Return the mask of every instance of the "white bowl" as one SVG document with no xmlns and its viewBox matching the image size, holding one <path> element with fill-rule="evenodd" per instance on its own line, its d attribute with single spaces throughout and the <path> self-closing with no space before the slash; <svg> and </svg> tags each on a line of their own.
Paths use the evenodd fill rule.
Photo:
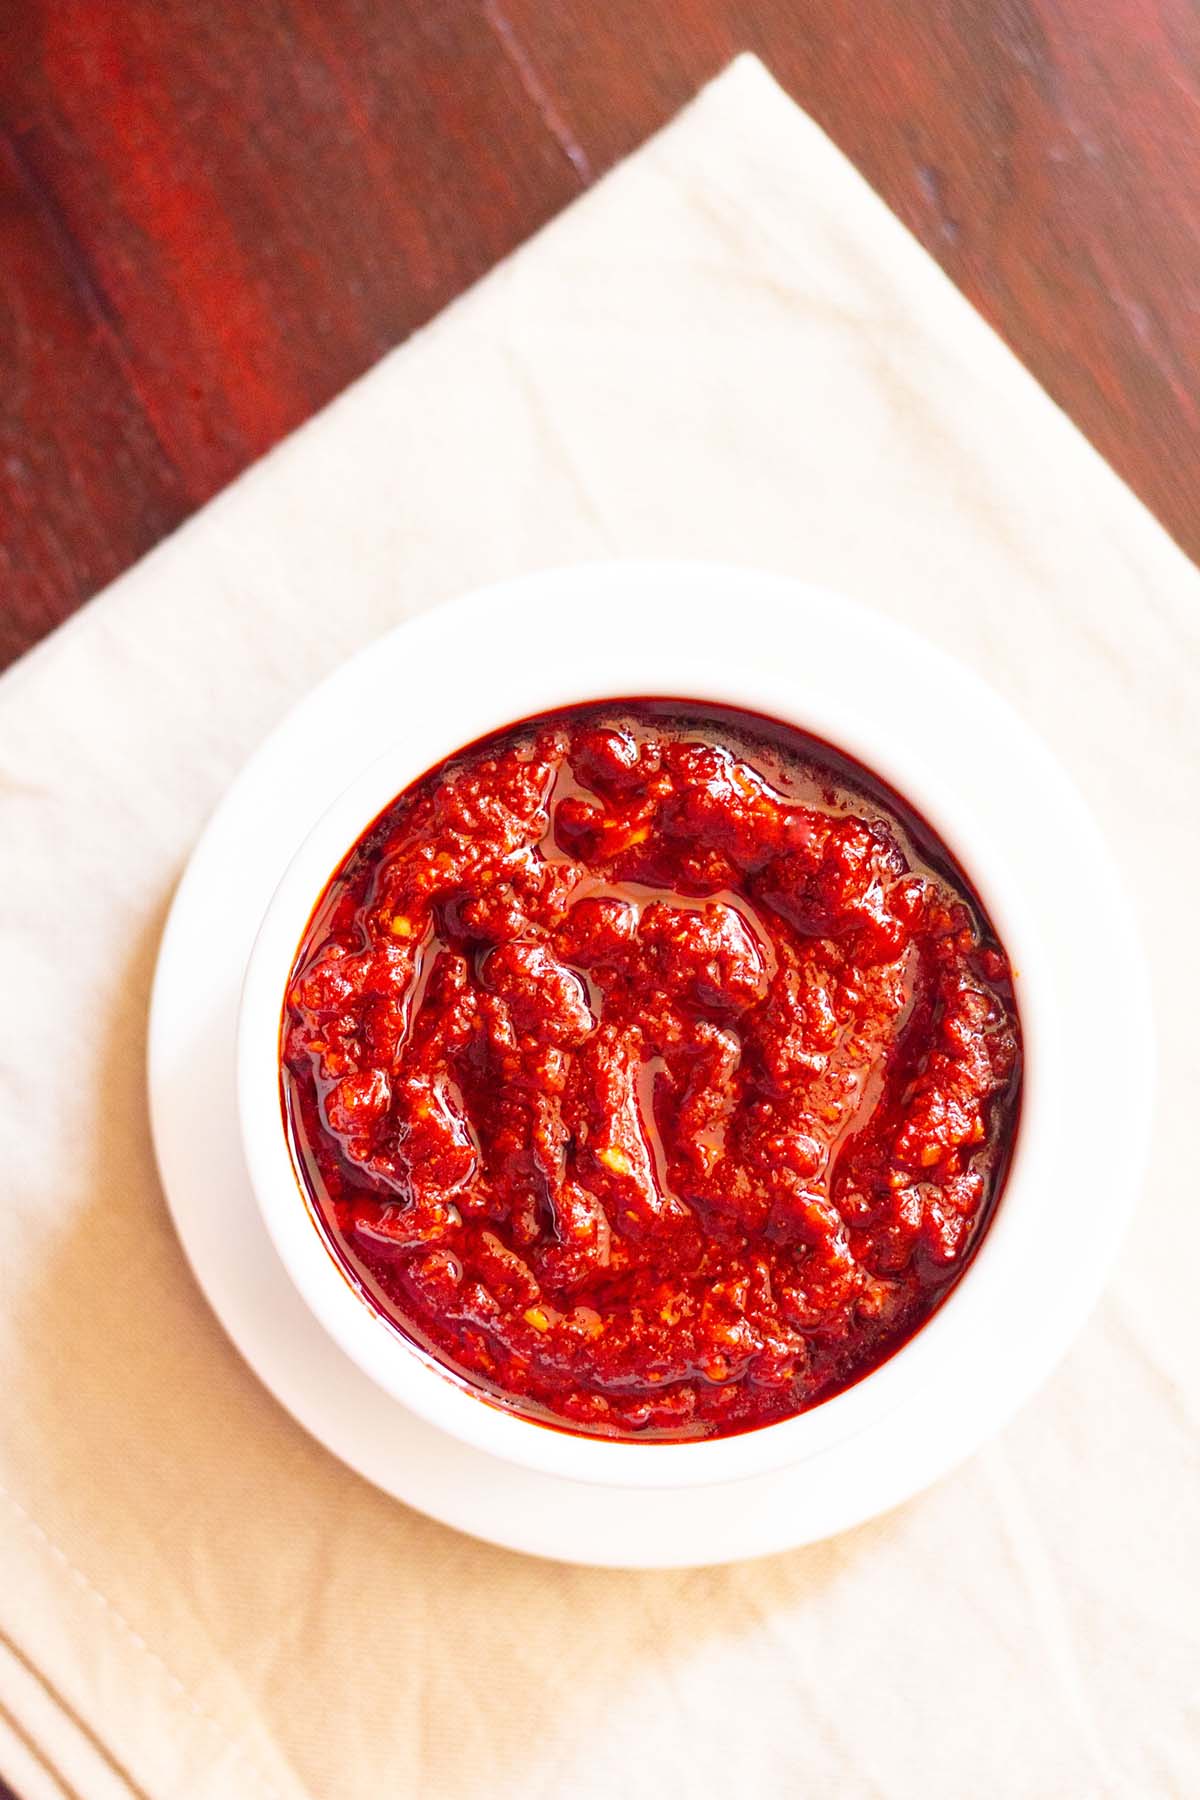
<svg viewBox="0 0 1200 1800">
<path fill-rule="evenodd" d="M 396 697 L 395 746 L 368 767 L 315 822 L 281 878 L 249 958 L 239 1015 L 237 1092 L 246 1161 L 268 1231 L 296 1287 L 327 1332 L 374 1381 L 417 1414 L 475 1448 L 558 1477 L 625 1488 L 702 1486 L 754 1476 L 823 1452 L 906 1407 L 918 1432 L 962 1442 L 964 1395 L 992 1423 L 1004 1418 L 1049 1371 L 1094 1302 L 1128 1216 L 1148 1118 L 1151 1043 L 1143 970 L 1118 882 L 1077 793 L 1029 729 L 978 678 L 914 636 L 836 596 L 770 575 L 686 564 L 623 563 L 552 572 L 472 595 L 406 626 L 412 679 Z M 289 970 L 316 900 L 348 849 L 397 792 L 459 747 L 509 722 L 559 705 L 642 695 L 721 703 L 771 715 L 830 741 L 891 783 L 947 842 L 974 882 L 1012 960 L 1024 1039 L 1024 1087 L 1018 1138 L 1004 1193 L 975 1257 L 940 1309 L 899 1351 L 852 1387 L 804 1414 L 736 1436 L 688 1443 L 642 1443 L 589 1438 L 536 1423 L 487 1400 L 406 1339 L 351 1284 L 313 1221 L 297 1179 L 281 1116 L 278 1059 L 281 1007 Z M 1099 1042 L 1095 1021 L 1072 1017 L 1055 955 L 1064 929 L 1093 938 L 1111 1040 Z M 1107 1105 L 1115 1068 L 1123 1084 L 1127 1138 L 1114 1158 Z M 1086 906 L 1070 888 L 1078 869 L 1093 877 Z"/>
</svg>

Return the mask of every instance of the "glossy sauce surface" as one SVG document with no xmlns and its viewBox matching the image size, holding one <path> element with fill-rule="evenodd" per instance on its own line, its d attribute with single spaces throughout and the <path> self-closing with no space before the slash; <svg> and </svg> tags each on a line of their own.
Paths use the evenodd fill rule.
<svg viewBox="0 0 1200 1800">
<path fill-rule="evenodd" d="M 580 708 L 523 723 L 463 751 L 396 798 L 335 871 L 296 956 L 282 1019 L 282 1095 L 294 1152 L 317 1221 L 349 1275 L 397 1327 L 494 1400 L 572 1430 L 667 1441 L 740 1432 L 801 1411 L 861 1377 L 898 1347 L 946 1296 L 984 1229 L 1006 1172 L 1020 1099 L 1020 1035 L 1007 959 L 961 869 L 900 797 L 825 744 L 753 714 L 644 699 Z"/>
</svg>

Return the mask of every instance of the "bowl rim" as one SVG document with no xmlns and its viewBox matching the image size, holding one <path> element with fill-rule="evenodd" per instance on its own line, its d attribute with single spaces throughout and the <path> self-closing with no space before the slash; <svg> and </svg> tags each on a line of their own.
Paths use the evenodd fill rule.
<svg viewBox="0 0 1200 1800">
<path fill-rule="evenodd" d="M 638 562 L 549 571 L 469 595 L 398 629 L 423 670 L 419 696 L 411 695 L 404 731 L 313 821 L 274 890 L 249 958 L 238 1012 L 237 1081 L 242 1138 L 251 1182 L 269 1234 L 295 1286 L 324 1328 L 372 1379 L 424 1419 L 483 1451 L 570 1480 L 630 1487 L 689 1487 L 744 1479 L 825 1452 L 901 1406 L 935 1404 L 939 1369 L 973 1357 L 986 1381 L 988 1331 L 999 1331 L 1038 1233 L 1034 1216 L 1064 1130 L 1048 1102 L 1070 1044 L 1069 1022 L 1056 1004 L 1053 949 L 1037 897 L 1011 873 L 1012 810 L 988 805 L 998 791 L 931 752 L 926 725 L 939 699 L 958 721 L 981 716 L 1002 749 L 1000 774 L 1020 777 L 1044 833 L 1064 807 L 1100 857 L 1106 856 L 1079 797 L 1029 728 L 974 674 L 905 629 L 827 591 L 782 577 L 699 564 Z M 581 1436 L 517 1415 L 472 1389 L 388 1323 L 351 1281 L 311 1216 L 284 1133 L 278 1086 L 278 1035 L 284 984 L 314 904 L 347 849 L 397 793 L 456 749 L 510 722 L 556 706 L 648 695 L 749 708 L 821 737 L 877 773 L 926 819 L 967 871 L 1013 960 L 1026 1059 L 1020 1125 L 1004 1193 L 969 1265 L 937 1311 L 905 1344 L 858 1382 L 807 1412 L 736 1436 L 683 1443 L 640 1443 Z M 1063 1277 L 1065 1289 L 1054 1332 L 1038 1331 L 1038 1375 L 1045 1375 L 1094 1299 L 1129 1210 L 1109 1205 L 1100 1237 Z M 919 712 L 896 703 L 916 678 L 931 704 Z M 732 649 L 726 640 L 731 583 L 736 590 L 739 637 Z M 583 629 L 589 605 L 603 610 L 605 633 Z M 497 703 L 492 676 L 500 666 L 509 678 L 504 701 Z M 513 641 L 537 645 L 538 655 L 516 664 Z M 788 647 L 808 653 L 807 662 L 787 664 Z"/>
</svg>

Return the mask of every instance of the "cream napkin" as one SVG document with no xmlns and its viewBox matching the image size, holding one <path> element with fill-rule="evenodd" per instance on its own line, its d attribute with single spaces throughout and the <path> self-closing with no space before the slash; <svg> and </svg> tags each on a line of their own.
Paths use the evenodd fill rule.
<svg viewBox="0 0 1200 1800">
<path fill-rule="evenodd" d="M 826 140 L 751 60 L 740 60 L 661 136 L 241 481 L 0 682 L 5 1233 L 0 1299 L 0 1767 L 30 1800 L 294 1800 L 717 1796 L 1151 1796 L 1200 1793 L 1197 1482 L 1196 925 L 1200 869 L 1200 578 Z M 612 553 L 688 554 L 773 566 L 835 586 L 908 621 L 977 666 L 1037 724 L 1088 792 L 1126 868 L 1154 956 L 1162 1050 L 1161 1102 L 1153 1176 L 1109 1298 L 1059 1375 L 998 1442 L 925 1497 L 827 1546 L 732 1569 L 656 1576 L 565 1570 L 488 1549 L 415 1516 L 344 1470 L 279 1411 L 224 1339 L 187 1274 L 153 1172 L 142 1078 L 147 988 L 170 891 L 211 805 L 258 738 L 322 672 L 390 624 L 466 587 L 525 568 Z M 1121 1094 L 1097 1095 L 1095 1130 L 1121 1130 Z"/>
</svg>

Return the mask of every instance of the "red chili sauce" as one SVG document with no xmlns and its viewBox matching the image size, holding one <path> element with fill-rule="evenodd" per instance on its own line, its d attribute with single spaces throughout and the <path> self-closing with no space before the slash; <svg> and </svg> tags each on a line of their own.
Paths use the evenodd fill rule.
<svg viewBox="0 0 1200 1800">
<path fill-rule="evenodd" d="M 983 1232 L 1006 1172 L 1020 1098 L 1020 1034 L 1008 961 L 966 876 L 920 818 L 891 789 L 827 745 L 767 718 L 689 703 L 637 700 L 572 709 L 519 724 L 464 750 L 401 793 L 351 850 L 323 894 L 295 959 L 282 1020 L 282 1091 L 295 1157 L 319 1224 L 350 1277 L 394 1325 L 493 1401 L 573 1431 L 647 1440 L 695 1439 L 744 1431 L 799 1413 L 865 1375 L 904 1342 L 948 1294 Z"/>
</svg>

